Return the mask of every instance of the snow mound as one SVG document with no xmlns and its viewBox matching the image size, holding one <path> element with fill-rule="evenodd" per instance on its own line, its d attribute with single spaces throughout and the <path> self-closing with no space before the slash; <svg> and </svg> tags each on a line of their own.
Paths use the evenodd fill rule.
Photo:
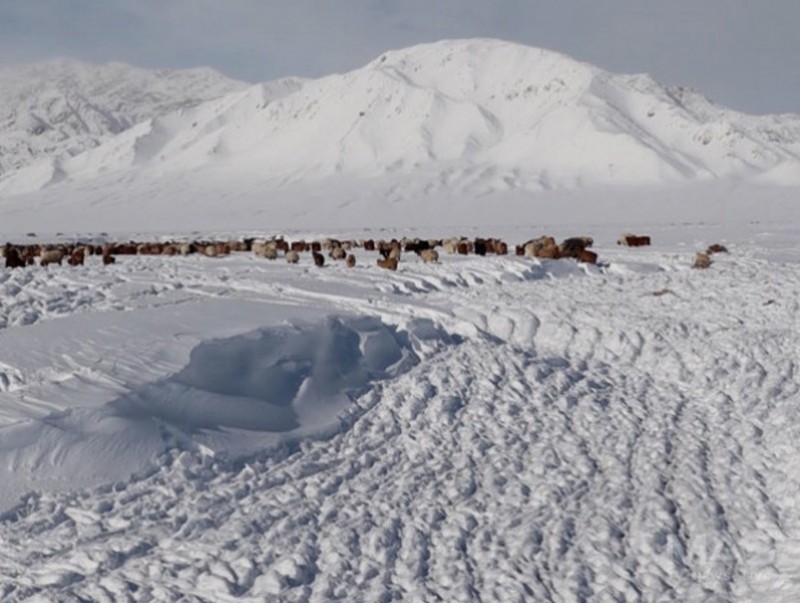
<svg viewBox="0 0 800 603">
<path fill-rule="evenodd" d="M 64 476 L 69 476 L 70 488 L 114 480 L 145 470 L 162 454 L 174 448 L 229 458 L 248 456 L 297 439 L 326 437 L 342 431 L 362 412 L 353 402 L 381 380 L 393 379 L 419 363 L 421 352 L 459 341 L 443 333 L 428 320 L 411 320 L 407 331 L 386 325 L 375 317 L 332 316 L 321 322 L 299 323 L 261 329 L 247 334 L 203 343 L 192 351 L 188 365 L 168 378 L 140 386 L 101 407 L 69 408 L 35 420 L 24 420 L 0 429 L 0 467 L 6 467 L 2 480 L 9 492 L 64 487 Z"/>
<path fill-rule="evenodd" d="M 271 433 L 307 431 L 330 425 L 358 392 L 362 392 L 373 381 L 393 377 L 419 361 L 405 336 L 372 317 L 332 317 L 320 324 L 296 324 L 261 330 L 246 335 L 203 343 L 192 351 L 189 364 L 181 371 L 162 382 L 149 385 L 112 403 L 112 407 L 123 416 L 146 417 L 164 422 L 186 433 L 198 433 L 204 430 L 216 433 L 231 429 Z M 201 436 L 204 442 L 218 444 L 221 440 L 217 435 Z M 230 443 L 237 445 L 242 436 L 238 433 Z"/>
</svg>

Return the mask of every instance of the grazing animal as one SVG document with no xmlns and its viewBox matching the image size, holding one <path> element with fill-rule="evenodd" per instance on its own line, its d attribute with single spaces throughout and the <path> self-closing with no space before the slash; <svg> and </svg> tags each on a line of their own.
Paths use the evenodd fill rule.
<svg viewBox="0 0 800 603">
<path fill-rule="evenodd" d="M 313 241 L 311 244 L 311 248 L 312 252 L 320 252 L 322 249 L 322 244 L 318 241 Z"/>
<path fill-rule="evenodd" d="M 498 240 L 494 242 L 495 250 L 496 255 L 508 255 L 508 245 L 503 241 Z"/>
<path fill-rule="evenodd" d="M 711 245 L 707 248 L 706 254 L 710 255 L 714 253 L 727 253 L 728 249 L 722 244 L 715 243 Z"/>
<path fill-rule="evenodd" d="M 324 255 L 318 252 L 314 251 L 312 253 L 313 260 L 316 266 L 320 267 L 324 266 L 325 260 Z"/>
<path fill-rule="evenodd" d="M 453 255 L 458 252 L 458 247 L 459 239 L 455 238 L 448 238 L 443 241 L 442 245 L 446 253 Z"/>
<path fill-rule="evenodd" d="M 44 267 L 54 263 L 61 265 L 64 255 L 63 251 L 60 249 L 52 249 L 48 250 L 43 250 L 41 254 L 40 265 Z"/>
<path fill-rule="evenodd" d="M 4 250 L 5 260 L 5 268 L 16 268 L 25 266 L 25 260 L 21 256 L 19 250 L 7 243 Z"/>
<path fill-rule="evenodd" d="M 290 246 L 291 250 L 298 252 L 307 252 L 309 249 L 309 245 L 303 240 L 299 240 L 301 241 L 296 241 L 292 242 Z"/>
<path fill-rule="evenodd" d="M 573 237 L 564 240 L 559 247 L 559 255 L 562 257 L 571 257 L 576 258 L 579 252 L 593 245 L 593 240 L 591 237 L 583 236 Z"/>
<path fill-rule="evenodd" d="M 356 264 L 356 258 L 354 254 L 348 254 L 346 260 L 346 264 L 348 268 L 353 268 Z"/>
<path fill-rule="evenodd" d="M 532 257 L 552 259 L 558 259 L 560 256 L 560 250 L 553 237 L 547 236 L 543 236 L 531 240 L 524 244 L 524 255 L 527 257 Z"/>
<path fill-rule="evenodd" d="M 707 253 L 703 252 L 697 252 L 695 258 L 694 262 L 692 267 L 698 269 L 704 269 L 709 268 L 712 263 L 710 257 Z"/>
<path fill-rule="evenodd" d="M 343 260 L 347 257 L 347 253 L 341 246 L 336 246 L 331 249 L 329 253 L 330 257 L 334 260 Z"/>
<path fill-rule="evenodd" d="M 287 263 L 295 264 L 299 262 L 299 255 L 297 251 L 289 249 L 291 250 L 286 251 L 285 256 Z"/>
<path fill-rule="evenodd" d="M 636 235 L 629 233 L 624 233 L 618 238 L 617 243 L 619 245 L 623 245 L 631 247 L 646 246 L 651 245 L 651 240 L 649 236 L 642 236 Z"/>
<path fill-rule="evenodd" d="M 424 249 L 419 252 L 419 255 L 423 262 L 427 263 L 430 262 L 438 262 L 439 258 L 438 252 L 434 249 Z"/>
<path fill-rule="evenodd" d="M 363 249 L 366 251 L 375 251 L 375 244 L 374 240 L 370 239 L 368 239 L 363 241 Z"/>
<path fill-rule="evenodd" d="M 84 248 L 75 248 L 71 253 L 68 259 L 68 264 L 73 266 L 84 265 L 85 253 Z"/>
<path fill-rule="evenodd" d="M 591 251 L 584 249 L 582 249 L 577 252 L 576 258 L 578 262 L 596 264 L 598 258 L 597 254 Z"/>
<path fill-rule="evenodd" d="M 387 258 L 383 259 L 377 259 L 377 265 L 382 268 L 395 271 L 397 270 L 398 260 L 394 258 Z"/>
</svg>

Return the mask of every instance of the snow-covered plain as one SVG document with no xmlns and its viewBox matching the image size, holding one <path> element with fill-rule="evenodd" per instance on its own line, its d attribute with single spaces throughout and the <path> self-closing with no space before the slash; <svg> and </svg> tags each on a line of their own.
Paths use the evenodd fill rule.
<svg viewBox="0 0 800 603">
<path fill-rule="evenodd" d="M 84 267 L 31 268 L 2 273 L 0 480 L 4 512 L 0 526 L 0 595 L 6 600 L 114 601 L 541 600 L 792 600 L 800 591 L 800 449 L 797 444 L 800 259 L 798 215 L 787 211 L 782 222 L 651 224 L 652 248 L 628 249 L 614 245 L 623 223 L 593 226 L 601 266 L 522 258 L 445 257 L 435 266 L 407 257 L 396 274 L 380 270 L 363 251 L 354 270 L 335 263 L 318 270 L 306 256 L 298 267 L 239 254 L 220 259 L 133 257 L 105 269 L 95 257 Z M 730 248 L 706 272 L 689 268 L 694 252 L 718 240 Z M 499 233 L 512 242 L 547 232 L 562 237 L 577 231 L 547 225 L 507 228 Z"/>
<path fill-rule="evenodd" d="M 358 250 L 355 269 L 330 261 L 318 269 L 306 255 L 297 266 L 239 253 L 223 258 L 122 256 L 110 267 L 91 256 L 84 267 L 34 267 L 0 272 L 0 601 L 795 601 L 800 595 L 800 377 L 800 128 L 797 116 L 752 117 L 725 110 L 688 91 L 662 87 L 645 76 L 615 76 L 545 51 L 487 40 L 438 43 L 386 54 L 358 71 L 318 80 L 272 82 L 143 121 L 75 156 L 8 153 L 17 169 L 2 176 L 0 238 L 21 243 L 286 235 L 289 239 L 499 236 L 512 246 L 539 235 L 592 235 L 599 265 L 515 257 L 444 256 L 434 265 L 406 253 L 396 274 L 376 267 L 376 254 Z M 705 271 L 690 268 L 695 253 L 718 241 L 729 248 Z M 615 245 L 624 230 L 652 236 L 652 247 L 629 249 Z M 200 72 L 200 88 L 237 85 Z"/>
</svg>

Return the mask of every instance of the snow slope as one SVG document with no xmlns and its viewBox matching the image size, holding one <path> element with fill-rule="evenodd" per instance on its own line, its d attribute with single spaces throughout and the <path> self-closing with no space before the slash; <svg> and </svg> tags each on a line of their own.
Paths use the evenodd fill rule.
<svg viewBox="0 0 800 603">
<path fill-rule="evenodd" d="M 654 247 L 627 250 L 614 245 L 619 223 L 593 229 L 603 266 L 514 258 L 446 257 L 436 266 L 407 257 L 396 274 L 380 270 L 361 252 L 357 268 L 293 266 L 237 254 L 226 259 L 133 257 L 105 269 L 94 259 L 85 266 L 4 272 L 0 356 L 3 378 L 0 454 L 5 512 L 0 520 L 0 596 L 5 600 L 278 601 L 682 600 L 787 601 L 798 596 L 800 529 L 795 425 L 800 389 L 797 374 L 800 256 L 798 223 L 788 213 L 780 223 L 653 225 Z M 717 240 L 730 247 L 706 272 L 689 269 L 693 252 Z M 502 233 L 510 242 L 540 233 L 520 228 Z"/>
<path fill-rule="evenodd" d="M 174 70 L 146 70 L 119 63 L 96 65 L 72 59 L 59 59 L 43 63 L 0 67 L 0 176 L 42 160 L 48 165 L 61 158 L 77 155 L 106 141 L 141 121 L 195 105 L 246 88 L 245 84 L 230 79 L 210 69 Z M 41 164 L 36 170 L 47 171 Z"/>
<path fill-rule="evenodd" d="M 191 172 L 191 180 L 206 181 L 200 171 L 235 172 L 243 187 L 258 187 L 267 192 L 300 182 L 322 181 L 336 174 L 362 181 L 394 174 L 410 175 L 426 193 L 447 188 L 486 193 L 515 189 L 534 190 L 618 184 L 656 184 L 724 178 L 764 177 L 776 181 L 800 182 L 800 118 L 795 115 L 754 117 L 727 110 L 688 90 L 664 87 L 646 75 L 615 75 L 553 52 L 497 40 L 449 40 L 389 52 L 360 69 L 311 81 L 269 84 L 187 111 L 154 117 L 86 154 L 58 163 L 58 180 L 90 181 L 103 172 L 117 172 L 128 180 Z M 6 180 L 0 188 L 6 194 L 35 190 L 54 181 L 41 178 L 35 168 Z"/>
</svg>

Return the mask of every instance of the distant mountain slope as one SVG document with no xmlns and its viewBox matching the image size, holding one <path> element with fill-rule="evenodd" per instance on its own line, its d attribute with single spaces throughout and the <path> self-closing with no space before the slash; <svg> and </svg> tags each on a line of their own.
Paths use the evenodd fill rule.
<svg viewBox="0 0 800 603">
<path fill-rule="evenodd" d="M 339 176 L 360 179 L 402 174 L 413 176 L 414 190 L 462 189 L 480 194 L 513 189 L 533 190 L 623 184 L 648 184 L 729 178 L 800 182 L 800 116 L 749 116 L 717 106 L 692 90 L 664 87 L 647 75 L 615 75 L 553 52 L 496 40 L 479 39 L 444 41 L 386 53 L 359 70 L 304 82 L 288 80 L 264 84 L 191 108 L 149 119 L 82 155 L 65 159 L 60 157 L 12 175 L 0 184 L 2 194 L 29 192 L 63 180 L 80 181 L 124 171 L 126 180 L 201 171 L 221 173 L 234 188 L 242 183 L 269 188 Z"/>
<path fill-rule="evenodd" d="M 52 158 L 75 155 L 98 145 L 138 122 L 206 101 L 245 88 L 246 84 L 232 80 L 210 69 L 172 70 L 146 70 L 118 63 L 96 65 L 70 59 L 58 59 L 38 64 L 0 67 L 0 174 L 20 168 L 42 157 Z"/>
</svg>

